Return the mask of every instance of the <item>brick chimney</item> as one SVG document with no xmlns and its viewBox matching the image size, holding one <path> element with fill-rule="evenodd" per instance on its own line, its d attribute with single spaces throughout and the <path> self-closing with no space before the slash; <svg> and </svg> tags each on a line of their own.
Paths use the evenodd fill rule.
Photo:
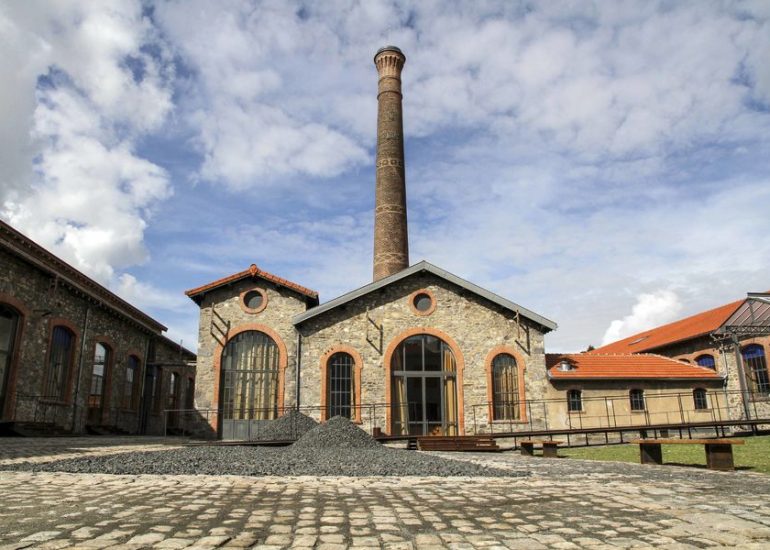
<svg viewBox="0 0 770 550">
<path fill-rule="evenodd" d="M 401 271 L 409 266 L 403 134 L 401 80 L 401 73 L 406 58 L 399 48 L 387 45 L 376 53 L 374 60 L 379 75 L 378 88 L 377 148 L 376 159 L 376 190 L 373 280 L 375 281 Z"/>
</svg>

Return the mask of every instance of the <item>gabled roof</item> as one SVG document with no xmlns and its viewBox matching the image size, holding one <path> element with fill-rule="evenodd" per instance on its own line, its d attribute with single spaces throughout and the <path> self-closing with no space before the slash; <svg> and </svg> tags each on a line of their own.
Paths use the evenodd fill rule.
<svg viewBox="0 0 770 550">
<path fill-rule="evenodd" d="M 397 273 L 381 279 L 338 297 L 294 317 L 292 322 L 297 325 L 363 296 L 420 272 L 426 272 L 445 280 L 488 300 L 510 311 L 521 315 L 542 326 L 546 332 L 556 329 L 556 323 L 496 294 L 482 288 L 423 260 Z"/>
<path fill-rule="evenodd" d="M 77 269 L 36 243 L 31 239 L 0 219 L 0 245 L 10 253 L 55 278 L 60 282 L 121 316 L 130 320 L 155 333 L 160 333 L 166 330 L 165 326 L 118 296 Z"/>
<path fill-rule="evenodd" d="M 686 363 L 655 354 L 608 354 L 582 353 L 580 354 L 547 354 L 548 378 L 554 380 L 602 380 L 631 379 L 679 380 L 722 380 L 721 376 L 712 369 Z M 562 370 L 560 366 L 562 361 L 566 361 L 571 366 L 570 370 Z"/>
<path fill-rule="evenodd" d="M 249 278 L 260 278 L 294 291 L 308 298 L 308 302 L 313 305 L 318 304 L 318 293 L 315 291 L 260 269 L 255 264 L 251 264 L 249 268 L 245 270 L 225 277 L 193 289 L 186 291 L 185 294 L 198 304 L 200 304 L 205 294 L 213 290 L 238 281 Z"/>
<path fill-rule="evenodd" d="M 739 307 L 743 304 L 745 300 L 739 300 L 710 310 L 658 327 L 631 336 L 595 349 L 588 353 L 595 354 L 618 353 L 636 353 L 654 350 L 664 346 L 712 333 L 724 324 Z"/>
</svg>

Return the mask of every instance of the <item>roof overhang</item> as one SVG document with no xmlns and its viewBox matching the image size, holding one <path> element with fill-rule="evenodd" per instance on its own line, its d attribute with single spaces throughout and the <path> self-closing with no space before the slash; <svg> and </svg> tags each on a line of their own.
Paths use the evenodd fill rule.
<svg viewBox="0 0 770 550">
<path fill-rule="evenodd" d="M 294 317 L 292 321 L 294 325 L 299 325 L 345 304 L 411 276 L 421 272 L 428 273 L 454 284 L 470 292 L 534 322 L 541 326 L 544 333 L 557 329 L 556 323 L 492 292 L 487 290 L 429 263 L 423 260 L 397 273 L 366 285 L 298 315 Z"/>
</svg>

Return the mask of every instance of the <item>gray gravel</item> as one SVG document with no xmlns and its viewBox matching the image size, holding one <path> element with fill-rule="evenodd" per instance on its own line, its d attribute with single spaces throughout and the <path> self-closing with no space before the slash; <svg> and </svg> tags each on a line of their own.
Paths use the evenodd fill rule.
<svg viewBox="0 0 770 550">
<path fill-rule="evenodd" d="M 199 446 L 167 451 L 122 453 L 118 455 L 78 458 L 45 463 L 24 463 L 2 466 L 0 469 L 34 471 L 55 471 L 77 473 L 137 474 L 154 474 L 175 475 L 186 474 L 268 476 L 435 476 L 444 477 L 448 476 L 519 477 L 529 473 L 492 468 L 468 462 L 439 457 L 417 452 L 385 447 L 347 419 L 337 417 L 313 428 L 291 446 L 284 448 L 241 446 Z"/>
<path fill-rule="evenodd" d="M 265 421 L 259 424 L 257 434 L 251 439 L 265 441 L 286 441 L 295 440 L 301 437 L 310 430 L 318 426 L 318 422 L 302 413 L 295 410 L 291 410 L 275 420 Z"/>
</svg>

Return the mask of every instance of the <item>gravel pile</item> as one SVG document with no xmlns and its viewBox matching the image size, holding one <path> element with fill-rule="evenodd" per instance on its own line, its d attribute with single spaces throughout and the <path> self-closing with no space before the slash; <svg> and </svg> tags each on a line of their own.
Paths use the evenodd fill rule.
<svg viewBox="0 0 770 550">
<path fill-rule="evenodd" d="M 40 464 L 24 463 L 0 466 L 1 470 L 54 471 L 78 473 L 138 474 L 189 475 L 304 476 L 412 476 L 515 477 L 529 474 L 525 472 L 491 468 L 468 462 L 415 452 L 385 447 L 345 418 L 335 417 L 324 424 L 313 427 L 291 446 L 283 448 L 240 446 L 217 447 L 213 446 L 188 447 L 169 451 L 123 453 L 116 455 L 78 458 Z"/>
<path fill-rule="evenodd" d="M 309 430 L 291 446 L 293 452 L 300 451 L 306 449 L 383 449 L 382 445 L 370 435 L 347 419 L 341 416 L 335 416 L 323 424 L 319 424 Z"/>
<path fill-rule="evenodd" d="M 279 441 L 294 440 L 300 438 L 307 432 L 318 426 L 318 422 L 304 414 L 295 410 L 291 410 L 282 416 L 274 420 L 266 421 L 260 424 L 256 435 L 251 439 L 266 441 L 272 440 Z"/>
</svg>

